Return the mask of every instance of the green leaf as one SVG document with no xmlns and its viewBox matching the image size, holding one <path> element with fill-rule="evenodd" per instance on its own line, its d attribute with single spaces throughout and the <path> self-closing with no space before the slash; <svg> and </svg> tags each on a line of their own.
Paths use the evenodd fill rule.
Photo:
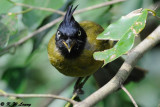
<svg viewBox="0 0 160 107">
<path fill-rule="evenodd" d="M 7 46 L 9 38 L 9 32 L 8 34 L 9 30 L 4 24 L 0 22 L 0 48 L 5 48 L 3 47 Z"/>
<path fill-rule="evenodd" d="M 94 54 L 94 58 L 97 60 L 104 60 L 104 65 L 116 59 L 122 55 L 126 53 L 133 47 L 135 36 L 136 36 L 144 29 L 148 13 L 147 9 L 144 9 L 142 12 L 142 9 L 139 9 L 132 12 L 127 15 L 122 17 L 121 19 L 114 23 L 109 26 L 103 33 L 98 36 L 98 39 L 107 40 L 109 39 L 114 40 L 119 40 L 112 49 L 105 50 L 101 52 L 95 52 Z M 107 35 L 108 33 L 109 32 L 110 35 Z M 106 32 L 107 30 L 108 32 Z"/>
<path fill-rule="evenodd" d="M 123 16 L 116 22 L 108 26 L 107 29 L 105 29 L 103 33 L 100 34 L 97 38 L 97 39 L 108 40 L 120 40 L 129 28 L 131 28 L 138 19 L 141 14 L 140 11 L 143 9 L 139 9 L 137 10 L 136 10 L 132 12 L 125 16 Z M 134 13 L 137 12 L 139 13 Z"/>
<path fill-rule="evenodd" d="M 9 33 L 11 36 L 17 33 L 18 29 L 18 21 L 17 17 L 19 17 L 17 15 L 13 13 L 9 13 L 9 14 L 2 17 L 4 18 L 0 20 L 2 22 L 8 27 L 9 31 Z"/>
<path fill-rule="evenodd" d="M 14 14 L 9 15 L 3 14 L 1 14 L 0 17 L 0 48 L 2 48 L 6 47 L 8 43 L 9 37 L 17 33 L 18 29 L 18 25 L 17 16 Z"/>
</svg>

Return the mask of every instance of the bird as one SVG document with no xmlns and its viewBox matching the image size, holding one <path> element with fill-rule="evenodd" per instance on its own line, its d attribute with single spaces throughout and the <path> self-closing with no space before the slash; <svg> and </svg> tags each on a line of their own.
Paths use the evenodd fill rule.
<svg viewBox="0 0 160 107">
<path fill-rule="evenodd" d="M 103 51 L 103 50 L 112 48 L 114 44 L 114 42 L 110 40 L 98 40 L 96 39 L 98 35 L 104 31 L 103 27 L 96 23 L 91 21 L 87 21 L 77 22 L 73 16 L 74 11 L 75 11 L 78 6 L 74 7 L 74 9 L 72 4 L 67 10 L 63 20 L 62 21 L 59 25 L 57 30 L 55 34 L 53 35 L 49 41 L 48 46 L 48 57 L 50 61 L 51 64 L 61 73 L 67 76 L 75 77 L 79 77 L 79 78 L 76 83 L 77 85 L 81 81 L 83 77 L 87 77 L 85 78 L 88 79 L 90 75 L 94 74 L 96 71 L 100 72 L 103 63 L 102 61 L 98 61 L 93 58 L 93 53 L 97 51 Z M 143 74 L 142 77 L 144 76 Z"/>
</svg>

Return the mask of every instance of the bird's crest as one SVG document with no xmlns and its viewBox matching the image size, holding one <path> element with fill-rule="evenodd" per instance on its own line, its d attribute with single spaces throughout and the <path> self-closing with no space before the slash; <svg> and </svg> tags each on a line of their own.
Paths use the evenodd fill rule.
<svg viewBox="0 0 160 107">
<path fill-rule="evenodd" d="M 78 4 L 74 9 L 72 4 L 71 6 L 68 7 L 70 8 L 68 8 L 64 18 L 64 21 L 69 22 L 73 20 L 74 20 L 73 15 L 74 12 L 78 6 Z M 72 10 L 72 8 L 73 8 L 73 9 Z"/>
</svg>

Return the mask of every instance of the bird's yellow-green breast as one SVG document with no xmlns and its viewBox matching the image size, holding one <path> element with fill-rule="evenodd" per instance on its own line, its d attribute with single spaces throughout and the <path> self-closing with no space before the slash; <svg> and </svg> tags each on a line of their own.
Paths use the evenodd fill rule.
<svg viewBox="0 0 160 107">
<path fill-rule="evenodd" d="M 78 57 L 71 59 L 65 58 L 60 52 L 56 46 L 55 41 L 55 35 L 53 35 L 49 42 L 48 47 L 48 55 L 50 62 L 57 70 L 65 75 L 69 76 L 78 77 L 82 77 L 90 75 L 97 71 L 102 65 L 103 62 L 94 60 L 93 55 L 94 52 L 97 51 L 101 51 L 105 49 L 108 49 L 112 47 L 112 42 L 110 41 L 104 41 L 98 40 L 96 39 L 97 35 L 103 32 L 103 28 L 99 25 L 93 22 L 89 21 L 83 21 L 85 22 L 81 22 L 80 25 L 85 31 L 87 35 L 87 40 L 85 44 L 85 46 L 82 52 Z"/>
</svg>

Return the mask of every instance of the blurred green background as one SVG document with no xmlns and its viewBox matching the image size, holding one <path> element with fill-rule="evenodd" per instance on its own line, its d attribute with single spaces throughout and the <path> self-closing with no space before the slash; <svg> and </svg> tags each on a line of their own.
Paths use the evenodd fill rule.
<svg viewBox="0 0 160 107">
<path fill-rule="evenodd" d="M 10 50 L 9 53 L 0 56 L 0 92 L 4 91 L 8 93 L 24 93 L 45 94 L 50 93 L 63 96 L 70 98 L 72 94 L 75 78 L 66 76 L 58 72 L 49 62 L 47 52 L 47 45 L 50 38 L 55 33 L 59 23 L 51 28 L 42 32 L 22 45 Z M 10 44 L 14 43 L 31 33 L 40 27 L 53 20 L 61 16 L 60 15 L 50 12 L 39 10 L 32 10 L 23 14 L 13 15 L 8 16 L 8 13 L 17 13 L 28 9 L 21 6 L 16 6 L 10 2 L 6 0 L 0 0 L 0 55 L 2 49 L 3 49 Z M 160 107 L 160 45 L 158 45 L 149 51 L 143 56 L 138 63 L 138 65 L 148 70 L 149 71 L 146 76 L 141 82 L 137 83 L 131 83 L 126 86 L 127 88 L 133 96 L 140 107 Z M 89 20 L 93 21 L 101 25 L 105 28 L 111 23 L 115 21 L 124 15 L 136 9 L 141 8 L 147 8 L 154 9 L 160 5 L 159 0 L 128 0 L 125 2 L 116 4 L 85 12 L 75 15 L 75 19 L 78 21 Z M 64 12 L 70 4 L 79 5 L 77 10 L 108 1 L 106 0 L 13 0 L 14 2 L 28 4 L 33 6 L 51 8 L 55 9 L 59 9 Z M 96 107 L 134 107 L 127 95 L 123 91 L 119 90 L 103 100 L 96 105 Z M 24 103 L 33 105 L 32 107 L 63 107 L 66 101 L 48 99 L 44 98 L 26 98 L 20 100 L 24 102 Z M 141 34 L 141 39 L 143 39 L 150 33 L 158 26 L 160 22 L 150 14 L 147 21 L 147 25 Z M 84 86 L 85 94 L 80 96 L 81 99 L 83 99 L 98 89 L 98 87 L 93 77 L 91 77 Z M 18 101 L 12 98 L 8 98 L 0 97 L 0 102 L 13 102 Z M 160 9 L 156 9 L 157 12 L 160 17 Z"/>
</svg>

